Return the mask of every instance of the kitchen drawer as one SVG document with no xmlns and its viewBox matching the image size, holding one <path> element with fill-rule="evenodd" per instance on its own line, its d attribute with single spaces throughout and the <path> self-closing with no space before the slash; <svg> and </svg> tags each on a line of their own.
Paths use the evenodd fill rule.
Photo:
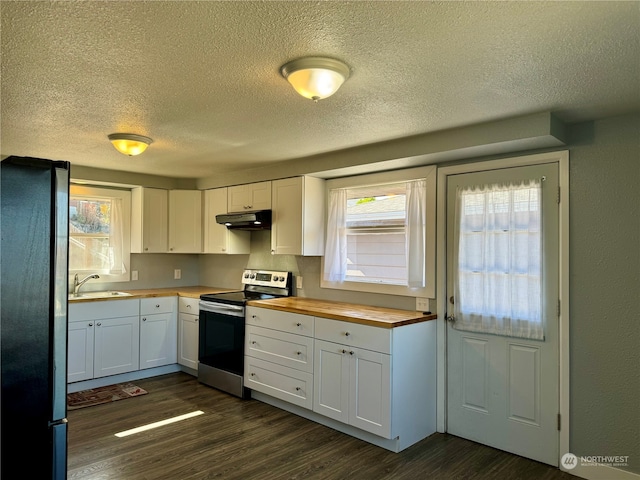
<svg viewBox="0 0 640 480">
<path fill-rule="evenodd" d="M 247 325 L 253 325 L 311 337 L 313 337 L 314 327 L 314 317 L 306 315 L 256 307 L 247 306 L 246 311 L 246 321 Z"/>
<path fill-rule="evenodd" d="M 148 315 L 158 313 L 170 313 L 174 311 L 174 307 L 176 302 L 176 296 L 167 296 L 165 297 L 160 297 L 144 298 L 140 300 L 140 315 Z"/>
<path fill-rule="evenodd" d="M 391 354 L 391 343 L 392 329 L 383 328 L 316 317 L 315 320 L 315 338 L 341 344 L 365 349 L 382 353 Z"/>
<path fill-rule="evenodd" d="M 271 396 L 308 409 L 312 409 L 313 401 L 313 375 L 309 373 L 293 369 L 270 362 L 247 356 L 245 359 L 245 386 L 251 389 L 267 394 Z"/>
<path fill-rule="evenodd" d="M 199 298 L 182 297 L 178 297 L 179 313 L 186 313 L 195 315 L 199 315 Z"/>
<path fill-rule="evenodd" d="M 68 321 L 71 322 L 77 321 L 92 320 L 133 316 L 139 316 L 140 301 L 138 299 L 118 300 L 110 300 L 91 302 L 86 302 L 76 303 L 70 302 L 68 306 Z"/>
<path fill-rule="evenodd" d="M 248 325 L 246 328 L 245 343 L 245 354 L 257 358 L 306 372 L 313 373 L 313 338 L 265 328 Z"/>
</svg>

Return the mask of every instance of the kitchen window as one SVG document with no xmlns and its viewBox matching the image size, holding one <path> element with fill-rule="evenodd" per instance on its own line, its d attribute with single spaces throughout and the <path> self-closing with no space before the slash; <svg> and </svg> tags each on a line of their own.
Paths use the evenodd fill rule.
<svg viewBox="0 0 640 480">
<path fill-rule="evenodd" d="M 433 280 L 435 271 L 433 262 L 434 230 L 431 226 L 435 218 L 435 167 L 420 168 L 329 180 L 327 184 L 328 192 L 327 238 L 323 266 L 322 287 L 420 297 L 433 296 Z"/>
<path fill-rule="evenodd" d="M 128 268 L 130 257 L 130 214 L 131 196 L 128 190 L 91 187 L 72 184 L 70 189 L 69 206 L 69 273 L 83 275 L 96 273 L 102 276 L 96 281 L 113 282 L 129 280 Z"/>
</svg>

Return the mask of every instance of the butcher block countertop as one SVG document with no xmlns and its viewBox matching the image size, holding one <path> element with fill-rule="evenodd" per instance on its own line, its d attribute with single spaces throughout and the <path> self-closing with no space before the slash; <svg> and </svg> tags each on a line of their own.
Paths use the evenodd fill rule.
<svg viewBox="0 0 640 480">
<path fill-rule="evenodd" d="M 69 298 L 69 302 L 89 302 L 109 300 L 121 300 L 137 298 L 148 298 L 168 296 L 179 296 L 199 299 L 201 294 L 214 293 L 220 293 L 234 291 L 239 289 L 233 289 L 216 287 L 196 286 L 187 286 L 185 287 L 153 288 L 149 289 L 125 290 L 118 290 L 131 295 L 126 296 L 100 297 L 85 297 Z"/>
<path fill-rule="evenodd" d="M 247 305 L 326 318 L 385 328 L 392 328 L 437 319 L 437 314 L 426 314 L 422 312 L 370 306 L 298 297 L 283 297 L 265 300 L 250 300 Z"/>
</svg>

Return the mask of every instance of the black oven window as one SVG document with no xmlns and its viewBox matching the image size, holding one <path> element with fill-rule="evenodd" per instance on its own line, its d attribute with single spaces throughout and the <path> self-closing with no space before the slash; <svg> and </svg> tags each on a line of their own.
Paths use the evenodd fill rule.
<svg viewBox="0 0 640 480">
<path fill-rule="evenodd" d="M 199 361 L 203 364 L 239 375 L 243 375 L 244 335 L 244 317 L 233 317 L 210 312 L 200 312 Z"/>
</svg>

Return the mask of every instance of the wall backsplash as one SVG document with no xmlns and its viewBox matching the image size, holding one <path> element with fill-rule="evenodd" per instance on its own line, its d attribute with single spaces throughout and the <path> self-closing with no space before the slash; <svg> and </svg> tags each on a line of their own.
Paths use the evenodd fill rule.
<svg viewBox="0 0 640 480">
<path fill-rule="evenodd" d="M 200 284 L 214 287 L 233 288 L 242 289 L 241 278 L 242 270 L 246 268 L 285 271 L 291 271 L 294 276 L 294 295 L 304 297 L 410 310 L 415 310 L 415 299 L 411 297 L 405 297 L 320 288 L 321 257 L 308 257 L 288 255 L 272 255 L 270 231 L 253 231 L 251 235 L 251 255 L 200 255 Z M 295 288 L 297 276 L 303 276 L 303 288 L 299 290 Z"/>
</svg>

